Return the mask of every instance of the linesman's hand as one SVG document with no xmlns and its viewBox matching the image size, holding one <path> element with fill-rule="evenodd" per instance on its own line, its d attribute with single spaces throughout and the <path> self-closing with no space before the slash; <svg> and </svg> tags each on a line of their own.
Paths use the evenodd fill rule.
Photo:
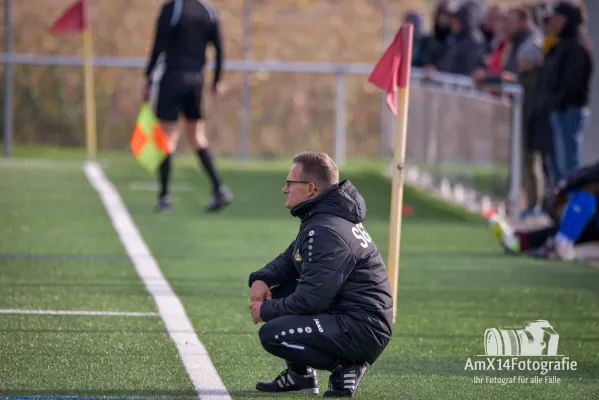
<svg viewBox="0 0 599 400">
<path fill-rule="evenodd" d="M 151 84 L 150 80 L 146 80 L 144 86 L 142 94 L 142 100 L 144 101 L 148 101 L 150 96 L 150 92 Z"/>
<path fill-rule="evenodd" d="M 268 286 L 265 282 L 259 280 L 252 283 L 250 297 L 250 301 L 253 302 L 257 301 L 261 302 L 272 299 L 272 295 L 270 290 Z"/>
<path fill-rule="evenodd" d="M 265 322 L 261 319 L 260 313 L 260 310 L 263 303 L 262 301 L 252 301 L 249 307 L 252 319 L 252 321 L 256 324 L 261 322 Z"/>
<path fill-rule="evenodd" d="M 221 81 L 217 83 L 215 83 L 212 87 L 212 95 L 216 97 L 218 97 L 224 94 L 224 86 Z"/>
</svg>

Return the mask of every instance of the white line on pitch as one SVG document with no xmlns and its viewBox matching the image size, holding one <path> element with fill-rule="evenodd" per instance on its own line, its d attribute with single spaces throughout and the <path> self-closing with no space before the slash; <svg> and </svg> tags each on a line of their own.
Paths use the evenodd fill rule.
<svg viewBox="0 0 599 400">
<path fill-rule="evenodd" d="M 99 194 L 112 223 L 147 290 L 152 295 L 171 338 L 175 344 L 190 378 L 200 399 L 208 399 L 231 400 L 230 396 L 211 361 L 209 355 L 197 336 L 180 300 L 175 294 L 167 281 L 133 221 L 114 185 L 107 179 L 98 163 L 94 162 L 86 162 L 84 170 L 90 183 Z"/>
<path fill-rule="evenodd" d="M 62 310 L 45 310 L 23 309 L 0 309 L 0 314 L 14 314 L 53 315 L 68 315 L 91 316 L 120 316 L 143 317 L 152 317 L 159 316 L 159 313 L 143 312 L 118 312 L 106 311 Z"/>
</svg>

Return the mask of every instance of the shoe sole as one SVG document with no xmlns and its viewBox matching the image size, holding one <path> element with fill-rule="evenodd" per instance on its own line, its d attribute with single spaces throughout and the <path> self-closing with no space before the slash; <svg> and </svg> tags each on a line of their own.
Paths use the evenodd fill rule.
<svg viewBox="0 0 599 400">
<path fill-rule="evenodd" d="M 209 213 L 216 213 L 221 211 L 231 204 L 232 202 L 232 200 L 228 200 L 224 201 L 223 200 L 220 204 L 219 202 L 219 206 L 213 209 L 207 209 L 206 212 Z"/>
<path fill-rule="evenodd" d="M 258 391 L 268 393 L 297 394 L 319 394 L 319 390 L 318 388 L 304 389 L 293 391 L 288 391 L 282 390 L 274 391 L 264 390 L 257 388 L 255 389 Z"/>
</svg>

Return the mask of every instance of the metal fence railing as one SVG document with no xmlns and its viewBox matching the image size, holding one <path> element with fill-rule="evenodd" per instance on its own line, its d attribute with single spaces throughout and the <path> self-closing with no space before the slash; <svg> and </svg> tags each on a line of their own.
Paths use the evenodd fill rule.
<svg viewBox="0 0 599 400">
<path fill-rule="evenodd" d="M 365 63 L 326 63 L 232 60 L 226 62 L 228 93 L 218 104 L 208 105 L 213 120 L 207 123 L 215 151 L 245 159 L 253 157 L 276 157 L 309 148 L 330 152 L 339 164 L 343 165 L 347 156 L 391 156 L 395 133 L 394 118 L 387 110 L 380 92 L 366 81 L 374 65 Z M 501 200 L 508 199 L 510 215 L 519 210 L 522 94 L 520 85 L 508 85 L 483 91 L 468 77 L 440 73 L 432 79 L 424 79 L 420 70 L 414 69 L 412 73 L 406 154 L 407 163 L 439 181 L 445 179 Z M 13 96 L 5 96 L 3 118 L 12 122 L 14 141 L 76 146 L 82 145 L 84 124 L 82 58 L 75 56 L 0 53 L 0 68 L 10 70 Z M 141 96 L 143 57 L 96 57 L 93 62 L 96 78 L 96 102 L 98 122 L 99 148 L 126 148 Z M 248 109 L 242 109 L 242 75 L 251 73 L 251 103 Z"/>
</svg>

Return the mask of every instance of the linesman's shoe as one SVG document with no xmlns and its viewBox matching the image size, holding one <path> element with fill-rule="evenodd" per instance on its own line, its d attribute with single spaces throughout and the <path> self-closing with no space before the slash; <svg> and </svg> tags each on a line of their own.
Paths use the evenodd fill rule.
<svg viewBox="0 0 599 400">
<path fill-rule="evenodd" d="M 168 196 L 163 196 L 159 198 L 155 208 L 156 212 L 162 212 L 169 211 L 172 209 L 172 205 Z"/>
<path fill-rule="evenodd" d="M 213 196 L 211 203 L 206 207 L 206 212 L 217 212 L 222 210 L 232 202 L 233 195 L 229 188 L 225 185 L 221 185 L 218 190 Z"/>
<path fill-rule="evenodd" d="M 329 379 L 329 390 L 324 393 L 323 397 L 354 397 L 357 391 L 358 387 L 366 372 L 367 368 L 366 364 L 354 364 L 346 368 L 339 367 L 333 371 Z"/>
<path fill-rule="evenodd" d="M 256 386 L 256 390 L 263 392 L 296 393 L 319 394 L 319 388 L 316 372 L 311 368 L 307 368 L 306 374 L 301 374 L 289 369 L 283 371 L 271 382 L 259 382 Z"/>
</svg>

